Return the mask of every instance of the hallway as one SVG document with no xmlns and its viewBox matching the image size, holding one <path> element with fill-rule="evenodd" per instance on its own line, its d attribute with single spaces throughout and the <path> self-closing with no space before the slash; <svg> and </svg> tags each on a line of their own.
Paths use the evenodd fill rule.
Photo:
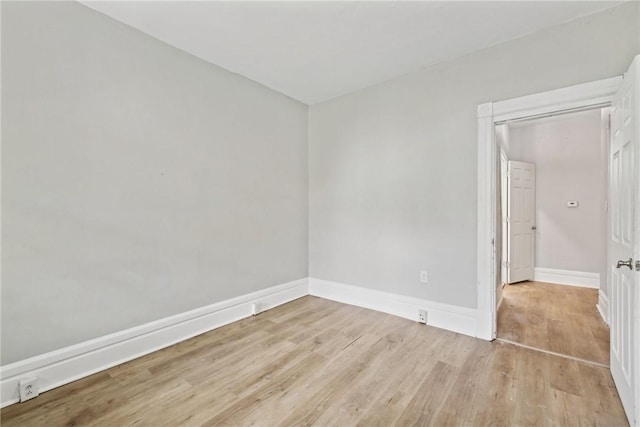
<svg viewBox="0 0 640 427">
<path fill-rule="evenodd" d="M 609 367 L 609 329 L 602 319 L 596 308 L 598 290 L 594 289 L 561 285 L 539 282 L 523 282 L 503 287 L 503 299 L 498 312 L 498 339 L 603 365 Z"/>
</svg>

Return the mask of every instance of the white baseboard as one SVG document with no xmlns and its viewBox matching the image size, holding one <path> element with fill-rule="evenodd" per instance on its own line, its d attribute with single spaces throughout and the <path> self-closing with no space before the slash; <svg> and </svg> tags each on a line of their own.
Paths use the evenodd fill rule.
<svg viewBox="0 0 640 427">
<path fill-rule="evenodd" d="M 427 310 L 427 324 L 467 335 L 490 339 L 484 336 L 478 322 L 478 317 L 484 314 L 475 309 L 456 306 L 318 279 L 305 278 L 224 301 L 122 331 L 0 367 L 0 408 L 19 402 L 18 383 L 23 378 L 38 377 L 40 393 L 44 392 L 172 345 L 206 332 L 250 316 L 252 312 L 252 303 L 258 302 L 263 311 L 307 295 L 311 295 L 348 304 L 379 311 L 417 321 L 418 309 Z"/>
<path fill-rule="evenodd" d="M 592 288 L 598 289 L 600 286 L 600 275 L 596 273 L 575 271 L 545 268 L 536 267 L 534 270 L 534 281 L 544 282 L 557 284 L 574 286 Z"/>
<path fill-rule="evenodd" d="M 601 290 L 599 290 L 598 301 L 596 307 L 602 318 L 607 325 L 610 325 L 609 318 L 609 300 L 606 294 Z"/>
<path fill-rule="evenodd" d="M 417 298 L 409 297 L 391 293 L 324 280 L 309 278 L 309 293 L 314 296 L 387 313 L 408 319 L 417 321 L 419 309 L 427 310 L 427 324 L 433 326 L 476 337 L 476 322 L 477 310 L 473 308 L 468 308 L 439 303 Z"/>
<path fill-rule="evenodd" d="M 305 278 L 234 298 L 105 336 L 4 366 L 0 367 L 0 408 L 19 401 L 18 383 L 22 378 L 39 377 L 39 392 L 44 392 L 185 340 L 241 319 L 251 316 L 251 304 L 258 301 L 263 311 L 302 297 L 308 295 L 308 280 Z"/>
</svg>

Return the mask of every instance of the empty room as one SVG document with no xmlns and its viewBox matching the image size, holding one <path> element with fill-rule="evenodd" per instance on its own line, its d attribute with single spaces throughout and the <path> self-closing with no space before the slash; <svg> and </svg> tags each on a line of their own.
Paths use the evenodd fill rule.
<svg viewBox="0 0 640 427">
<path fill-rule="evenodd" d="M 5 1 L 1 2 L 1 184 L 0 421 L 3 426 L 294 426 L 640 426 L 640 1 Z"/>
</svg>

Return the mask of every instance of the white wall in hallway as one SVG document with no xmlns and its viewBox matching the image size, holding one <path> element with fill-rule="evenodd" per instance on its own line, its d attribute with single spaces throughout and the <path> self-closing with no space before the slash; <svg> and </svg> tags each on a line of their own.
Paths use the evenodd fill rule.
<svg viewBox="0 0 640 427">
<path fill-rule="evenodd" d="M 605 206 L 607 195 L 607 140 L 602 138 L 601 109 L 526 122 L 510 126 L 510 160 L 529 162 L 536 164 L 536 235 L 535 264 L 537 268 L 597 273 L 606 278 L 606 244 L 607 215 Z M 567 207 L 568 201 L 577 201 L 578 207 Z"/>
</svg>

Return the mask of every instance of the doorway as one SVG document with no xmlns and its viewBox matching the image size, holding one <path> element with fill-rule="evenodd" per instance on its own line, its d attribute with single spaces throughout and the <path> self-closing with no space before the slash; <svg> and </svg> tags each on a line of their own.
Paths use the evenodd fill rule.
<svg viewBox="0 0 640 427">
<path fill-rule="evenodd" d="M 640 228 L 633 225 L 640 220 L 640 197 L 639 191 L 640 157 L 640 137 L 638 126 L 640 122 L 640 55 L 635 57 L 625 75 L 508 100 L 478 105 L 478 227 L 477 268 L 478 280 L 476 336 L 487 339 L 496 339 L 498 291 L 501 285 L 498 272 L 500 268 L 497 239 L 500 228 L 496 188 L 499 177 L 494 125 L 511 120 L 536 118 L 598 107 L 611 106 L 611 133 L 609 167 L 609 198 L 608 215 L 610 219 L 607 236 L 608 258 L 607 268 L 608 284 L 611 289 L 610 304 L 599 297 L 598 306 L 605 309 L 604 319 L 608 319 L 611 331 L 610 350 L 610 371 L 629 421 L 634 426 L 640 419 L 640 407 L 636 398 L 640 393 L 640 355 L 637 332 L 640 328 L 640 294 L 634 285 L 640 282 Z"/>
<path fill-rule="evenodd" d="M 501 240 L 498 254 L 500 261 L 498 299 L 497 339 L 605 366 L 609 366 L 609 331 L 604 317 L 596 310 L 599 294 L 607 295 L 607 199 L 609 144 L 609 108 L 594 108 L 545 117 L 504 122 L 496 125 L 495 133 L 500 159 L 500 178 L 498 184 Z"/>
</svg>

